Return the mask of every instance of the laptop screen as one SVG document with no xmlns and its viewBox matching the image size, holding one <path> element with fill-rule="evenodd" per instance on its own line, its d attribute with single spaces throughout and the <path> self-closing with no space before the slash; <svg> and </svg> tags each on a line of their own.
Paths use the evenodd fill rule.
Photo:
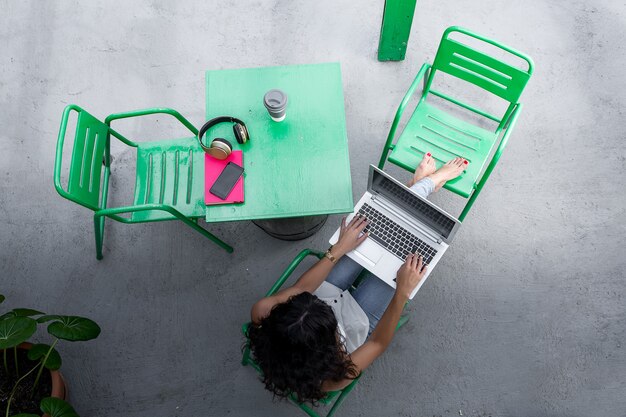
<svg viewBox="0 0 626 417">
<path fill-rule="evenodd" d="M 403 186 L 399 185 L 374 169 L 372 183 L 372 190 L 384 196 L 395 203 L 436 232 L 445 239 L 449 237 L 456 223 L 454 219 L 421 199 Z"/>
</svg>

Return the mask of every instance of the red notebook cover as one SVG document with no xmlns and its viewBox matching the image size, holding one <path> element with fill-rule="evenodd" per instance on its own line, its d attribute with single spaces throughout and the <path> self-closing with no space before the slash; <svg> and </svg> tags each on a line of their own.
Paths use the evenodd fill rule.
<svg viewBox="0 0 626 417">
<path fill-rule="evenodd" d="M 229 162 L 232 162 L 243 167 L 243 152 L 239 150 L 232 152 L 225 160 L 219 160 L 214 158 L 207 154 L 205 154 L 205 204 L 210 205 L 236 203 L 242 203 L 244 199 L 243 174 L 239 179 L 225 201 L 210 193 L 210 189 L 219 176 L 222 171 Z"/>
</svg>

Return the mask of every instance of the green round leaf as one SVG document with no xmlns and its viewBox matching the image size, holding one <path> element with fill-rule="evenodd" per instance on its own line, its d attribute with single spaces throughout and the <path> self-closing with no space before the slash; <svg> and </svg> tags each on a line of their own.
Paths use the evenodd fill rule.
<svg viewBox="0 0 626 417">
<path fill-rule="evenodd" d="M 40 404 L 40 407 L 43 412 L 48 414 L 52 417 L 79 417 L 75 410 L 65 401 L 58 398 L 51 397 L 43 398 Z"/>
<path fill-rule="evenodd" d="M 24 308 L 18 308 L 11 310 L 14 312 L 16 316 L 25 317 L 30 317 L 36 315 L 43 315 L 44 313 L 37 310 Z"/>
<path fill-rule="evenodd" d="M 4 295 L 0 294 L 0 303 L 4 302 L 4 301 L 6 298 Z"/>
<path fill-rule="evenodd" d="M 56 320 L 60 319 L 61 316 L 55 315 L 44 315 L 38 318 L 37 317 L 37 322 L 40 323 L 44 323 L 49 321 Z"/>
<path fill-rule="evenodd" d="M 96 338 L 100 333 L 100 327 L 93 321 L 84 317 L 74 316 L 57 316 L 55 321 L 50 324 L 47 329 L 50 334 L 60 339 L 71 341 L 84 341 Z"/>
<path fill-rule="evenodd" d="M 35 332 L 37 327 L 37 323 L 34 319 L 27 317 L 11 317 L 0 321 L 0 349 L 7 349 L 16 346 L 30 338 Z"/>
<path fill-rule="evenodd" d="M 5 313 L 2 315 L 0 315 L 0 320 L 3 320 L 7 318 L 14 317 L 17 315 L 12 311 L 8 311 L 10 312 Z"/>
<path fill-rule="evenodd" d="M 35 344 L 30 349 L 27 354 L 28 358 L 33 361 L 42 360 L 48 352 L 50 348 L 50 345 L 44 344 Z M 61 366 L 62 362 L 61 357 L 57 350 L 53 349 L 47 359 L 44 365 L 47 369 L 52 370 L 58 370 Z"/>
</svg>

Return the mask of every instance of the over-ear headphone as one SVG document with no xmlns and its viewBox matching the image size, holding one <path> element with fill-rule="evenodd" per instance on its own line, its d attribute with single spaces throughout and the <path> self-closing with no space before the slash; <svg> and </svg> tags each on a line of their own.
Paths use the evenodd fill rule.
<svg viewBox="0 0 626 417">
<path fill-rule="evenodd" d="M 228 122 L 233 123 L 233 130 L 235 138 L 239 144 L 243 144 L 250 140 L 249 134 L 246 126 L 244 122 L 236 118 L 228 116 L 221 116 L 210 120 L 205 123 L 198 132 L 198 138 L 200 145 L 205 152 L 214 157 L 221 160 L 226 159 L 232 151 L 232 144 L 227 140 L 223 138 L 216 138 L 212 140 L 210 146 L 206 146 L 203 140 L 204 134 L 212 127 L 218 124 Z"/>
</svg>

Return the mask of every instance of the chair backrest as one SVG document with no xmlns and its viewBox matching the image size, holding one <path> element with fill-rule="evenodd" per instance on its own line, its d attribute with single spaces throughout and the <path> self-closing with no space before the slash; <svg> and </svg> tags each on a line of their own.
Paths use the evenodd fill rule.
<svg viewBox="0 0 626 417">
<path fill-rule="evenodd" d="M 524 54 L 500 43 L 459 27 L 450 27 L 443 34 L 431 71 L 425 90 L 425 94 L 430 88 L 436 71 L 442 71 L 479 87 L 513 104 L 517 103 L 533 71 L 533 62 L 531 58 Z M 473 48 L 457 40 L 451 39 L 450 35 L 457 32 L 498 48 L 526 62 L 528 66 L 527 70 L 520 69 Z"/>
<path fill-rule="evenodd" d="M 54 179 L 55 187 L 61 196 L 93 210 L 99 210 L 101 206 L 101 194 L 100 190 L 103 165 L 103 156 L 109 142 L 109 129 L 107 125 L 76 105 L 68 105 L 64 111 L 57 143 Z M 77 120 L 73 148 L 70 159 L 68 185 L 65 191 L 61 184 L 61 174 L 63 146 L 69 116 L 72 111 L 77 112 Z"/>
</svg>

